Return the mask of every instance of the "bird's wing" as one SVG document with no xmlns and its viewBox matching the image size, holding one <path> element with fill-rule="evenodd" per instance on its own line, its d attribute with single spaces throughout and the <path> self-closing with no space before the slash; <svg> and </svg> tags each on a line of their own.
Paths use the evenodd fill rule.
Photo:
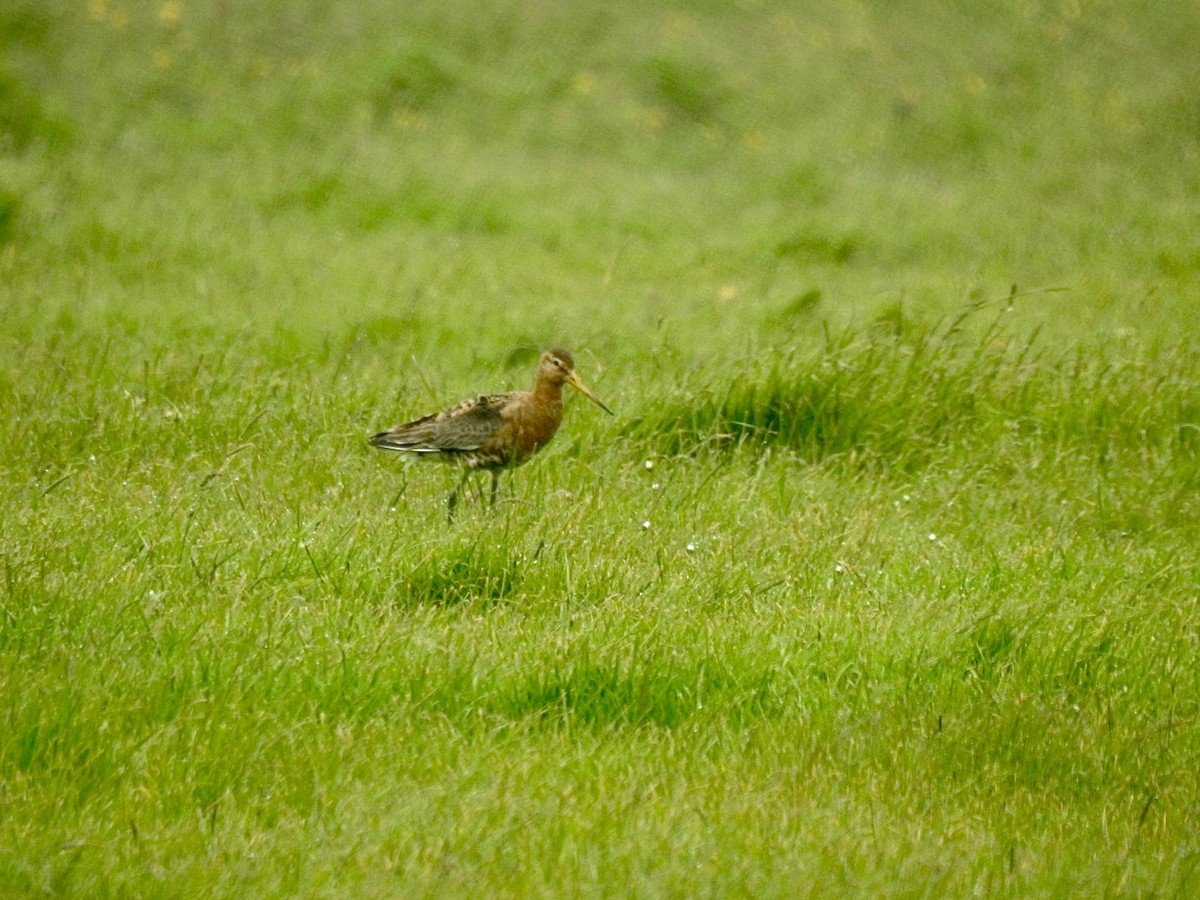
<svg viewBox="0 0 1200 900">
<path fill-rule="evenodd" d="M 372 436 L 371 443 L 379 448 L 418 453 L 451 453 L 477 450 L 500 430 L 504 423 L 504 409 L 512 401 L 509 393 L 480 396 L 440 412 L 426 416 Z"/>
</svg>

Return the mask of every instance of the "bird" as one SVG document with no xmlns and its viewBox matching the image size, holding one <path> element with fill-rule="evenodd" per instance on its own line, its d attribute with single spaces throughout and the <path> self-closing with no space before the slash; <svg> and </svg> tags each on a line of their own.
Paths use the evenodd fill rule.
<svg viewBox="0 0 1200 900">
<path fill-rule="evenodd" d="M 521 465 L 551 440 L 560 425 L 564 413 L 563 384 L 569 384 L 610 415 L 615 415 L 584 383 L 576 371 L 572 354 L 561 347 L 544 351 L 539 360 L 533 389 L 481 395 L 445 409 L 377 433 L 368 442 L 378 448 L 420 458 L 431 458 L 455 463 L 463 468 L 463 475 L 447 499 L 448 518 L 452 521 L 459 493 L 472 473 L 481 470 L 491 472 L 490 506 L 495 506 L 499 477 L 504 470 Z"/>
</svg>

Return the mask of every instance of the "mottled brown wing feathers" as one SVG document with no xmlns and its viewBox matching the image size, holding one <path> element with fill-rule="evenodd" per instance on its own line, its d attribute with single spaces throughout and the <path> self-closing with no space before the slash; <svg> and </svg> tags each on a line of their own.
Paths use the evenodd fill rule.
<svg viewBox="0 0 1200 900">
<path fill-rule="evenodd" d="M 504 423 L 503 411 L 512 398 L 508 393 L 480 396 L 438 413 L 428 415 L 373 436 L 370 442 L 379 448 L 416 453 L 461 453 L 479 450 L 486 442 L 500 431 Z"/>
</svg>

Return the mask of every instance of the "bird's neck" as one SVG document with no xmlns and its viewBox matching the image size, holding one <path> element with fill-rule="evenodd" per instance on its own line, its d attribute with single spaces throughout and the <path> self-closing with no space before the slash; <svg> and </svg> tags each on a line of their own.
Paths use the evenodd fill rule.
<svg viewBox="0 0 1200 900">
<path fill-rule="evenodd" d="M 543 402 L 558 403 L 562 403 L 562 384 L 546 379 L 548 380 L 538 380 L 535 384 L 533 392 L 534 396 Z"/>
</svg>

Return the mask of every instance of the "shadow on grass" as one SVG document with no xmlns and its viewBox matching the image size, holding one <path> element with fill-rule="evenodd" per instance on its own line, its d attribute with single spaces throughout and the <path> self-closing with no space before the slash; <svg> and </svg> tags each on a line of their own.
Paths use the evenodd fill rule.
<svg viewBox="0 0 1200 900">
<path fill-rule="evenodd" d="M 511 720 L 531 720 L 552 724 L 566 719 L 593 727 L 653 725 L 672 729 L 708 709 L 714 710 L 726 721 L 753 721 L 776 712 L 778 694 L 772 671 L 754 668 L 737 676 L 706 660 L 686 668 L 624 667 L 615 663 L 574 662 L 529 676 L 505 689 L 491 702 L 492 712 Z"/>
<path fill-rule="evenodd" d="M 522 578 L 521 566 L 517 557 L 503 546 L 486 546 L 480 537 L 468 542 L 460 542 L 448 547 L 440 548 L 422 561 L 399 582 L 396 597 L 400 603 L 415 605 L 431 605 L 447 607 L 478 603 L 489 605 L 504 599 L 520 585 Z"/>
</svg>

